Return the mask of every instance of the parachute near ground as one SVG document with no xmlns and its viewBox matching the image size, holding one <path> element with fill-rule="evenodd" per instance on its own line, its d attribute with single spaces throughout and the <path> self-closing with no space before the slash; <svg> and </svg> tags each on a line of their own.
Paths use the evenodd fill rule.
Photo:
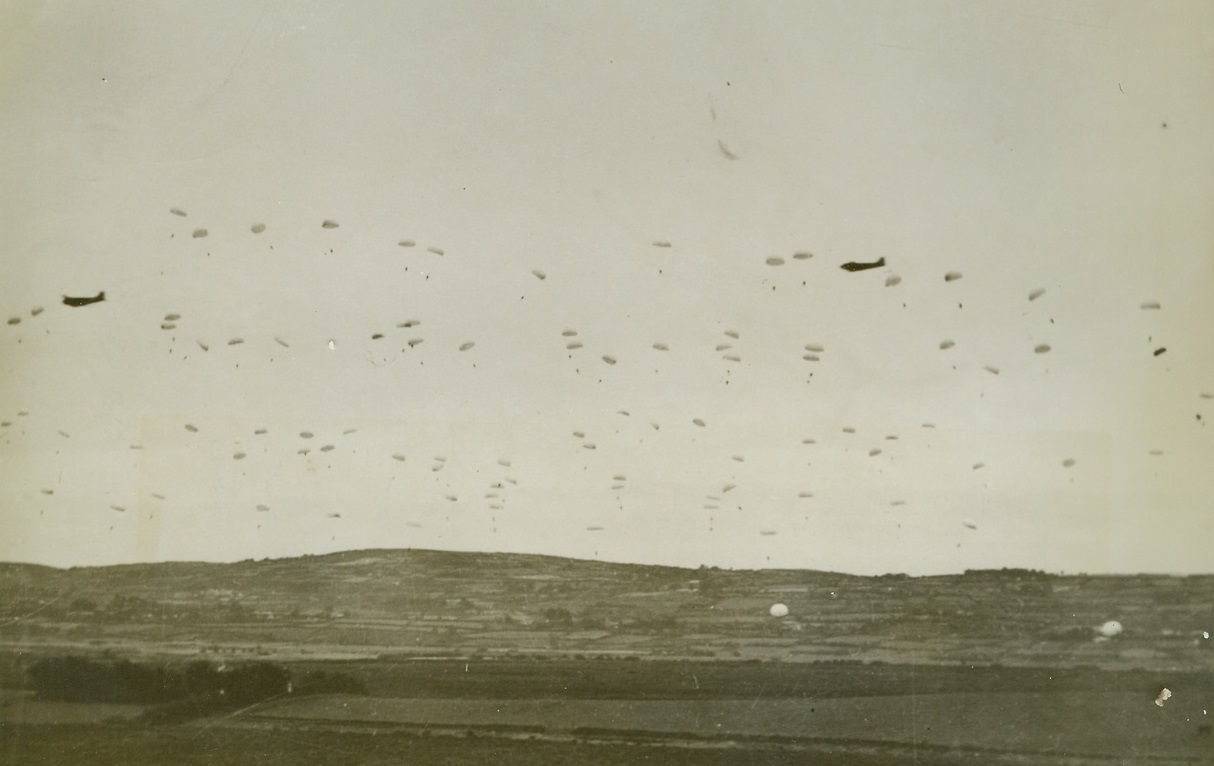
<svg viewBox="0 0 1214 766">
<path fill-rule="evenodd" d="M 789 610 L 785 604 L 781 603 L 776 603 L 770 607 L 769 612 L 772 617 L 781 618 L 788 616 Z"/>
<path fill-rule="evenodd" d="M 1103 636 L 1107 638 L 1111 638 L 1120 635 L 1124 629 L 1121 623 L 1116 620 L 1109 620 L 1103 624 L 1098 628 L 1098 632 Z"/>
</svg>

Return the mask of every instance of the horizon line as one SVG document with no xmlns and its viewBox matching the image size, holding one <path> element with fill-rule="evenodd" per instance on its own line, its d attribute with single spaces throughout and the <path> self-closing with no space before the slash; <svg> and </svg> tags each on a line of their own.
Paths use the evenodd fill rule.
<svg viewBox="0 0 1214 766">
<path fill-rule="evenodd" d="M 971 573 L 997 573 L 1001 572 L 1022 573 L 1051 577 L 1169 577 L 1178 578 L 1214 576 L 1214 571 L 1181 573 L 1152 571 L 1120 572 L 1053 571 L 1023 567 L 1008 566 L 915 574 L 900 572 L 887 572 L 879 574 L 864 574 L 844 571 L 808 568 L 772 567 L 740 568 L 725 567 L 703 563 L 697 566 L 674 565 L 651 562 L 622 561 L 520 551 L 467 550 L 405 547 L 356 548 L 316 553 L 302 553 L 284 556 L 225 560 L 187 559 L 168 559 L 152 561 L 133 561 L 99 564 L 55 565 L 34 561 L 0 560 L 0 566 L 35 566 L 61 571 L 183 564 L 220 566 L 348 555 L 393 552 L 434 553 L 474 556 L 485 555 L 557 559 L 574 562 L 683 570 L 689 572 L 707 571 L 744 572 L 800 572 L 874 579 L 893 577 L 912 579 L 964 576 Z"/>
</svg>

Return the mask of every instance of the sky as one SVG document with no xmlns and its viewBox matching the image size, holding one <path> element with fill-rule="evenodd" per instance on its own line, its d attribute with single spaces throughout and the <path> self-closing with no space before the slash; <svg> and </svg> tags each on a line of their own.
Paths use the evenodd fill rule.
<svg viewBox="0 0 1214 766">
<path fill-rule="evenodd" d="M 1214 8 L 1204 2 L 885 2 L 735 3 L 349 2 L 79 3 L 15 1 L 0 10 L 0 494 L 0 559 L 64 566 L 171 560 L 236 560 L 376 547 L 526 552 L 644 563 L 924 574 L 1010 566 L 1061 572 L 1214 572 L 1214 352 L 1214 65 Z M 82 307 L 62 303 L 104 291 L 106 299 Z"/>
</svg>

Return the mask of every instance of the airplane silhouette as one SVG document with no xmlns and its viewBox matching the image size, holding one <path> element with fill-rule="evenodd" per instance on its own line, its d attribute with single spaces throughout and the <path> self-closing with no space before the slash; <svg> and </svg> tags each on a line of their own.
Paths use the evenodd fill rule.
<svg viewBox="0 0 1214 766">
<path fill-rule="evenodd" d="M 856 272 L 885 266 L 885 260 L 882 256 L 878 261 L 869 263 L 857 262 L 853 261 L 841 265 L 842 269 L 852 272 Z"/>
<path fill-rule="evenodd" d="M 68 306 L 75 307 L 87 306 L 93 303 L 100 302 L 105 300 L 105 292 L 101 291 L 96 296 L 90 297 L 75 297 L 63 296 L 63 303 Z"/>
</svg>

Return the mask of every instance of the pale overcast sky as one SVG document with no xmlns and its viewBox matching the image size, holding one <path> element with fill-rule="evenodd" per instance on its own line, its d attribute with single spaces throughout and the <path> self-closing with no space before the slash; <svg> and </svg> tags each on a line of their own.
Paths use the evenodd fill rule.
<svg viewBox="0 0 1214 766">
<path fill-rule="evenodd" d="M 241 2 L 10 2 L 0 12 L 0 264 L 0 559 L 67 565 L 185 559 L 231 560 L 380 546 L 504 550 L 656 563 L 926 573 L 1008 565 L 1074 572 L 1209 572 L 1214 561 L 1214 215 L 1214 7 L 1205 2 L 895 2 L 727 3 Z M 61 298 L 102 292 L 105 302 L 69 308 Z M 883 259 L 883 267 L 847 272 L 841 264 Z"/>
</svg>

